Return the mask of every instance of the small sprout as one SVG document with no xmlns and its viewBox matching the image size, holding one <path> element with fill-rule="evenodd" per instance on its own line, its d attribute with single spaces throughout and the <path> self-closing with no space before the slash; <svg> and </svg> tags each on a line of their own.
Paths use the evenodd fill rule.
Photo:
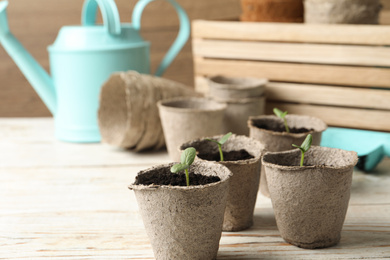
<svg viewBox="0 0 390 260">
<path fill-rule="evenodd" d="M 229 133 L 225 135 L 217 141 L 215 140 L 210 139 L 206 139 L 206 140 L 211 141 L 217 143 L 220 155 L 220 161 L 224 161 L 224 159 L 222 149 L 222 145 L 229 139 L 232 134 L 230 131 Z"/>
<path fill-rule="evenodd" d="M 171 170 L 172 173 L 177 173 L 184 170 L 185 172 L 186 178 L 186 182 L 187 186 L 190 186 L 189 181 L 189 174 L 188 170 L 190 166 L 194 161 L 196 154 L 196 149 L 192 147 L 188 147 L 190 148 L 186 148 L 181 154 L 181 163 L 173 165 L 170 170 Z"/>
<path fill-rule="evenodd" d="M 313 135 L 309 134 L 307 136 L 301 145 L 302 146 L 300 146 L 293 144 L 291 145 L 293 146 L 300 149 L 301 151 L 301 160 L 300 164 L 301 168 L 303 166 L 304 158 L 304 154 L 310 149 L 312 142 L 312 136 Z"/>
<path fill-rule="evenodd" d="M 288 127 L 286 118 L 284 117 L 289 113 L 286 111 L 284 112 L 278 109 L 279 108 L 274 108 L 273 111 L 275 115 L 283 120 L 284 122 L 285 128 L 287 130 L 285 131 L 289 133 L 290 132 Z"/>
</svg>

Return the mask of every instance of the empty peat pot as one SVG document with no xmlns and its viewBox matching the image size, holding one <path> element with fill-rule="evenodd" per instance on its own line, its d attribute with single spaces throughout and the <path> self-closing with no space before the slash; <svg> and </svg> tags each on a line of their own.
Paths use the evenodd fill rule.
<svg viewBox="0 0 390 260">
<path fill-rule="evenodd" d="M 309 116 L 299 115 L 287 115 L 286 120 L 291 132 L 289 133 L 284 131 L 284 125 L 283 120 L 274 115 L 264 115 L 260 116 L 250 117 L 248 121 L 249 133 L 250 137 L 260 141 L 265 147 L 266 151 L 273 152 L 291 150 L 295 148 L 291 145 L 293 144 L 300 145 L 309 133 L 313 136 L 312 145 L 320 145 L 321 142 L 322 132 L 326 130 L 327 126 L 325 122 L 318 118 Z M 261 173 L 260 189 L 261 193 L 269 198 L 269 193 L 265 174 Z M 265 171 L 262 168 L 262 173 Z"/>
<path fill-rule="evenodd" d="M 268 186 L 278 228 L 283 239 L 289 243 L 299 247 L 311 249 L 329 247 L 335 245 L 339 242 L 341 232 L 348 206 L 353 169 L 358 160 L 357 153 L 333 148 L 313 146 L 305 154 L 304 166 L 300 168 L 301 153 L 299 149 L 280 152 L 267 152 L 262 159 L 268 183 Z"/>
<path fill-rule="evenodd" d="M 379 24 L 379 14 L 382 7 L 380 0 L 304 0 L 304 17 L 305 23 L 339 24 Z"/>
<path fill-rule="evenodd" d="M 229 184 L 229 192 L 224 216 L 223 231 L 238 231 L 246 229 L 253 225 L 253 216 L 259 185 L 261 162 L 261 157 L 264 152 L 264 147 L 260 142 L 245 136 L 232 135 L 222 146 L 222 150 L 224 154 L 233 151 L 238 151 L 243 149 L 249 153 L 248 159 L 244 159 L 231 161 L 229 160 L 220 161 L 217 163 L 227 167 L 232 173 Z M 179 149 L 184 150 L 189 147 L 194 147 L 197 151 L 197 155 L 196 160 L 204 161 L 213 160 L 219 160 L 219 150 L 217 144 L 208 140 L 201 138 L 183 144 Z M 223 136 L 214 136 L 209 139 L 218 140 Z M 217 158 L 209 158 L 205 158 L 211 155 L 217 155 Z"/>
<path fill-rule="evenodd" d="M 244 98 L 248 98 L 259 97 L 263 95 L 265 91 L 265 86 L 268 82 L 268 80 L 262 78 L 242 77 L 213 76 L 208 79 L 209 90 L 209 94 L 211 97 L 219 99 L 221 101 L 230 101 Z"/>
<path fill-rule="evenodd" d="M 206 259 L 216 259 L 222 230 L 222 225 L 229 185 L 228 184 L 231 173 L 227 168 L 222 165 L 212 162 L 196 161 L 190 167 L 190 172 L 210 176 L 218 176 L 220 181 L 204 185 L 190 186 L 154 185 L 147 185 L 133 184 L 128 187 L 132 190 L 134 190 L 146 231 L 151 242 L 154 253 L 156 259 L 186 259 L 191 260 Z M 171 164 L 161 165 L 139 172 L 138 176 L 154 174 L 160 174 L 166 172 L 170 173 Z"/>
<path fill-rule="evenodd" d="M 232 101 L 218 101 L 217 99 L 213 99 L 217 102 L 227 105 L 224 116 L 222 128 L 224 133 L 231 132 L 240 135 L 249 135 L 249 130 L 247 126 L 247 121 L 250 116 L 264 115 L 266 100 L 264 96 L 259 97 L 240 99 Z"/>
<path fill-rule="evenodd" d="M 206 98 L 200 98 L 182 97 L 159 101 L 158 103 L 157 103 L 167 148 L 170 158 L 174 161 L 180 161 L 180 154 L 178 147 L 185 142 L 202 137 L 215 135 L 223 133 L 222 127 L 222 123 L 226 106 L 225 104 L 222 104 Z"/>
</svg>

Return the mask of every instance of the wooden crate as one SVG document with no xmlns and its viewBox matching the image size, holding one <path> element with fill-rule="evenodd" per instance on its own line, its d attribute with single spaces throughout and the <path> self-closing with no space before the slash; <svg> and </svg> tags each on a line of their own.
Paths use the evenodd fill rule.
<svg viewBox="0 0 390 260">
<path fill-rule="evenodd" d="M 252 23 L 196 20 L 192 22 L 193 30 L 193 48 L 196 89 L 204 93 L 209 90 L 205 78 L 212 75 L 264 77 L 270 79 L 270 84 L 266 87 L 267 103 L 267 113 L 271 113 L 273 107 L 277 107 L 290 113 L 317 116 L 333 126 L 385 131 L 390 132 L 390 26 L 378 25 L 320 25 L 296 24 Z"/>
</svg>

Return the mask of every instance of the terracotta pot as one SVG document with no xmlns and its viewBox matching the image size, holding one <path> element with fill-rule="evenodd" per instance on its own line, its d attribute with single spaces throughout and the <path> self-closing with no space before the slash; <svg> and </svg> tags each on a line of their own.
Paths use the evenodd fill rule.
<svg viewBox="0 0 390 260">
<path fill-rule="evenodd" d="M 240 17 L 240 21 L 247 21 L 270 22 L 284 22 L 288 23 L 303 22 L 303 4 L 302 0 L 241 0 L 242 13 Z"/>
<path fill-rule="evenodd" d="M 327 126 L 321 119 L 313 117 L 300 115 L 287 115 L 286 118 L 288 126 L 298 128 L 304 127 L 308 129 L 314 129 L 305 133 L 297 133 L 277 132 L 264 129 L 258 127 L 255 125 L 264 125 L 268 127 L 279 126 L 283 126 L 283 120 L 273 115 L 263 115 L 265 116 L 249 117 L 248 124 L 250 133 L 250 137 L 260 141 L 265 147 L 266 151 L 275 152 L 295 149 L 292 144 L 300 145 L 304 140 L 308 134 L 312 134 L 313 138 L 312 145 L 320 145 L 321 141 L 322 132 L 326 130 Z M 269 198 L 269 194 L 266 177 L 264 173 L 264 169 L 262 169 L 260 188 L 261 193 Z"/>
<path fill-rule="evenodd" d="M 245 77 L 241 78 L 235 77 L 213 76 L 208 81 L 210 98 L 220 103 L 225 103 L 227 106 L 223 123 L 223 133 L 232 132 L 239 135 L 249 135 L 249 130 L 247 126 L 247 121 L 250 116 L 255 116 L 264 114 L 265 106 L 265 97 L 264 93 L 266 84 L 268 81 L 264 79 Z"/>
<path fill-rule="evenodd" d="M 313 23 L 336 24 L 378 24 L 380 11 L 382 7 L 380 0 L 304 0 L 305 19 L 305 23 Z"/>
<path fill-rule="evenodd" d="M 156 259 L 215 259 L 217 255 L 222 229 L 223 218 L 231 173 L 226 167 L 212 162 L 202 162 L 198 161 L 193 163 L 190 169 L 196 173 L 209 176 L 214 175 L 219 177 L 221 181 L 205 185 L 193 186 L 185 187 L 181 186 L 135 185 L 130 185 L 129 189 L 134 190 L 146 231 L 151 242 L 154 253 Z M 170 172 L 170 167 L 174 164 L 167 164 L 154 167 L 138 173 L 140 175 L 153 171 L 157 172 L 166 171 Z"/>
<path fill-rule="evenodd" d="M 194 139 L 207 136 L 215 135 L 223 133 L 222 124 L 224 113 L 226 109 L 226 105 L 204 98 L 195 98 L 183 97 L 159 101 L 158 104 L 159 112 L 169 156 L 174 161 L 180 161 L 180 154 L 178 148 L 181 144 Z"/>
<path fill-rule="evenodd" d="M 198 96 L 192 89 L 177 82 L 150 75 L 143 74 L 133 71 L 127 72 L 120 72 L 112 74 L 108 80 L 103 85 L 100 94 L 98 117 L 99 121 L 99 128 L 102 138 L 102 142 L 118 147 L 139 151 L 150 149 L 160 149 L 165 145 L 163 133 L 156 103 L 160 100 L 180 96 Z"/>
<path fill-rule="evenodd" d="M 357 153 L 333 148 L 312 146 L 305 156 L 305 165 L 312 165 L 299 167 L 301 153 L 298 149 L 282 152 L 266 153 L 263 157 L 262 162 L 264 166 L 273 207 L 278 228 L 283 239 L 289 243 L 304 248 L 321 248 L 333 246 L 339 242 L 341 232 L 349 202 L 353 168 L 358 160 Z"/>
<path fill-rule="evenodd" d="M 260 170 L 261 164 L 260 159 L 265 150 L 262 144 L 257 141 L 245 136 L 232 135 L 225 144 L 222 145 L 223 152 L 244 149 L 255 158 L 236 161 L 228 161 L 218 162 L 218 163 L 227 167 L 232 173 L 229 185 L 229 193 L 227 201 L 223 225 L 223 231 L 238 231 L 246 229 L 253 225 L 253 215 L 258 191 L 260 175 Z M 206 140 L 204 138 L 191 141 L 183 144 L 179 149 L 184 150 L 189 147 L 193 147 L 197 150 L 197 154 L 201 154 L 217 152 L 219 151 L 217 145 L 213 142 Z M 210 138 L 216 140 L 223 136 L 215 136 Z M 197 156 L 195 160 L 206 161 Z"/>
</svg>

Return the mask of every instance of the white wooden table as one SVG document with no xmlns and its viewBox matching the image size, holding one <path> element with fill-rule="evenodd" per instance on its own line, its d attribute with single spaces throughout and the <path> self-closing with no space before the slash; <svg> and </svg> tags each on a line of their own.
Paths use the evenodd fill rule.
<svg viewBox="0 0 390 260">
<path fill-rule="evenodd" d="M 53 119 L 49 118 L 21 119 L 10 119 L 2 118 L 0 122 L 0 259 L 153 259 L 153 253 L 140 216 L 134 194 L 126 188 L 133 180 L 138 171 L 157 164 L 170 162 L 166 151 L 142 153 L 135 153 L 100 144 L 80 144 L 64 143 L 54 139 Z M 247 231 L 233 233 L 223 232 L 218 259 L 377 259 L 390 258 L 390 159 L 385 159 L 372 174 L 354 173 L 350 205 L 339 245 L 328 249 L 306 250 L 287 244 L 279 235 L 275 222 L 270 200 L 259 194 L 255 213 L 255 225 Z"/>
</svg>

